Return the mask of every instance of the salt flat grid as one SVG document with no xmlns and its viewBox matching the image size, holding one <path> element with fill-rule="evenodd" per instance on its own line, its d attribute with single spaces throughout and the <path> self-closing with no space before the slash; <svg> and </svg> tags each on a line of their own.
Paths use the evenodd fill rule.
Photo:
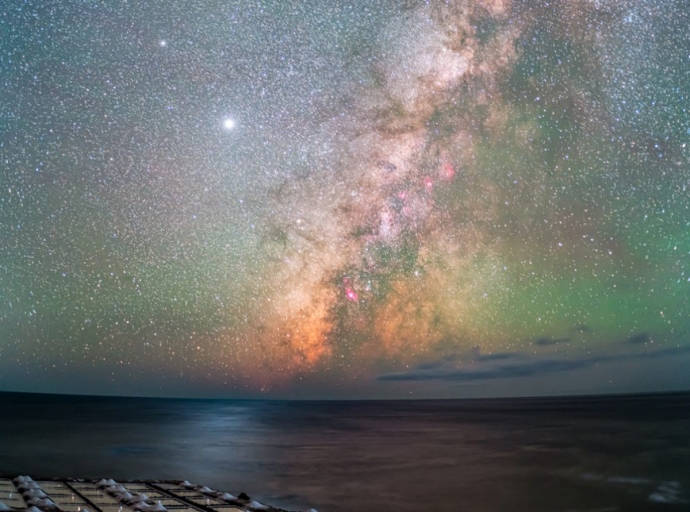
<svg viewBox="0 0 690 512">
<path fill-rule="evenodd" d="M 26 476 L 0 478 L 0 510 L 13 511 L 28 510 L 32 512 L 163 512 L 167 511 L 182 512 L 239 512 L 259 510 L 276 511 L 280 510 L 252 500 L 245 494 L 241 494 L 237 497 L 228 493 L 222 493 L 201 485 L 193 485 L 188 482 L 130 481 L 123 484 L 110 480 L 53 479 L 35 480 Z"/>
</svg>

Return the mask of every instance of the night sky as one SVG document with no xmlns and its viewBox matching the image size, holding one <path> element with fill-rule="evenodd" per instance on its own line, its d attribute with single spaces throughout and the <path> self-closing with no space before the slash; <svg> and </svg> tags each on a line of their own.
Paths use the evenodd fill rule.
<svg viewBox="0 0 690 512">
<path fill-rule="evenodd" d="M 173 1 L 9 0 L 0 6 L 0 390 L 166 396 L 302 398 L 462 397 L 637 392 L 690 388 L 690 4 L 673 0 L 450 1 L 396 0 L 249 0 Z"/>
</svg>

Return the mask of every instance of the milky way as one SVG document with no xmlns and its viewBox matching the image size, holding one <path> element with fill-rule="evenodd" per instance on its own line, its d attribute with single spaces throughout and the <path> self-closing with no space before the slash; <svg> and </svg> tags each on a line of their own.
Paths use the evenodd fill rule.
<svg viewBox="0 0 690 512">
<path fill-rule="evenodd" d="M 688 388 L 690 356 L 690 148 L 690 31 L 684 2 L 582 0 L 551 2 L 495 0 L 443 2 L 274 2 L 266 0 L 161 5 L 84 2 L 18 2 L 0 8 L 0 186 L 0 385 L 3 389 L 134 394 L 309 397 L 448 396 L 636 391 Z"/>
</svg>

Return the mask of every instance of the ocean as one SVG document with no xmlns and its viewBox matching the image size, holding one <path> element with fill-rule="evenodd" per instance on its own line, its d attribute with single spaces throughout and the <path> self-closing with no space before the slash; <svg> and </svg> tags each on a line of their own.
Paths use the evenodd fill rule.
<svg viewBox="0 0 690 512">
<path fill-rule="evenodd" d="M 236 494 L 243 492 L 262 502 L 295 510 L 314 508 L 321 512 L 416 512 L 425 511 L 472 512 L 661 511 L 690 510 L 690 394 L 524 399 L 470 400 L 305 402 L 116 398 L 0 393 L 0 473 L 50 477 L 137 479 L 184 479 Z"/>
</svg>

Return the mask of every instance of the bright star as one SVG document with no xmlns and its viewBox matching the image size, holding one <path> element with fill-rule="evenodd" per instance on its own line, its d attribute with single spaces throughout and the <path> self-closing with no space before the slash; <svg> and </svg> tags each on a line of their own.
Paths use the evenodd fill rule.
<svg viewBox="0 0 690 512">
<path fill-rule="evenodd" d="M 223 122 L 223 127 L 227 130 L 231 130 L 235 128 L 235 122 L 234 120 L 230 118 L 226 118 Z"/>
<path fill-rule="evenodd" d="M 159 46 L 164 47 L 168 46 L 167 45 L 167 41 L 163 40 L 159 41 Z"/>
</svg>

